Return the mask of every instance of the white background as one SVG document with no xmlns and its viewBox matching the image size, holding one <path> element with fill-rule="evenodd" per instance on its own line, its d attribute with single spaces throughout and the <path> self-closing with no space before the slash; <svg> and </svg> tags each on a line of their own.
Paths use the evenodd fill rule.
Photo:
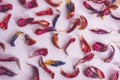
<svg viewBox="0 0 120 80">
<path fill-rule="evenodd" d="M 89 10 L 85 9 L 82 3 L 82 0 L 72 0 L 75 4 L 76 10 L 76 14 L 74 18 L 69 20 L 66 20 L 66 15 L 65 0 L 63 0 L 63 4 L 58 8 L 57 9 L 61 10 L 61 15 L 57 23 L 56 27 L 57 31 L 66 30 L 71 27 L 71 26 L 75 19 L 82 15 L 86 17 L 88 21 L 88 25 L 87 29 L 83 30 L 77 30 L 77 29 L 71 33 L 68 34 L 64 33 L 60 33 L 59 38 L 59 42 L 60 46 L 63 46 L 67 41 L 73 37 L 77 38 L 76 39 L 76 42 L 70 45 L 68 49 L 67 50 L 69 54 L 67 57 L 63 51 L 58 49 L 52 44 L 51 39 L 52 34 L 51 33 L 47 33 L 39 36 L 37 36 L 34 32 L 36 28 L 39 28 L 39 25 L 28 25 L 23 28 L 20 28 L 16 23 L 17 19 L 21 18 L 34 17 L 36 21 L 37 20 L 46 20 L 50 22 L 50 24 L 55 16 L 56 15 L 51 16 L 35 17 L 35 12 L 44 10 L 52 6 L 50 6 L 43 0 L 37 0 L 39 4 L 39 7 L 34 9 L 28 10 L 27 10 L 18 3 L 18 0 L 2 0 L 4 1 L 0 4 L 8 3 L 12 3 L 14 7 L 13 10 L 9 11 L 6 13 L 0 13 L 0 21 L 9 13 L 13 14 L 11 20 L 10 18 L 9 26 L 8 30 L 4 31 L 5 30 L 0 29 L 0 41 L 5 43 L 6 45 L 6 50 L 5 54 L 1 49 L 0 56 L 0 57 L 4 56 L 7 57 L 14 56 L 19 57 L 21 63 L 22 69 L 23 70 L 19 70 L 18 66 L 14 62 L 6 63 L 1 62 L 0 64 L 12 70 L 17 73 L 18 73 L 18 75 L 14 77 L 0 76 L 0 80 L 33 80 L 33 69 L 26 64 L 26 63 L 30 63 L 35 65 L 39 68 L 40 76 L 40 80 L 52 80 L 45 71 L 41 68 L 38 66 L 39 57 L 35 57 L 31 59 L 28 58 L 28 54 L 29 56 L 34 50 L 45 47 L 48 48 L 49 53 L 47 57 L 44 57 L 44 61 L 51 59 L 56 60 L 61 60 L 66 62 L 66 64 L 62 66 L 56 68 L 54 67 L 49 67 L 54 73 L 55 71 L 55 76 L 54 80 L 68 80 L 60 74 L 60 69 L 62 68 L 67 72 L 74 72 L 73 68 L 72 67 L 75 61 L 80 58 L 84 57 L 84 53 L 81 51 L 80 44 L 80 35 L 83 35 L 90 45 L 92 45 L 96 42 L 100 42 L 108 44 L 113 44 L 116 50 L 114 58 L 112 62 L 110 63 L 104 63 L 103 60 L 104 58 L 108 57 L 109 53 L 109 49 L 107 52 L 102 53 L 91 51 L 95 54 L 95 58 L 92 61 L 79 65 L 80 73 L 76 78 L 70 79 L 69 80 L 95 80 L 90 78 L 85 77 L 83 73 L 85 68 L 91 65 L 98 67 L 101 70 L 105 73 L 105 80 L 108 80 L 113 73 L 114 71 L 119 70 L 118 65 L 116 65 L 116 63 L 120 64 L 120 51 L 116 45 L 111 42 L 120 42 L 120 34 L 116 32 L 116 31 L 120 29 L 120 21 L 115 20 L 109 16 L 104 17 L 104 20 L 95 16 L 96 15 L 91 15 Z M 10 38 L 18 31 L 22 31 L 26 34 L 28 34 L 32 37 L 37 40 L 36 44 L 30 47 L 26 45 L 25 44 L 24 35 L 19 36 L 15 43 L 16 43 L 16 47 L 11 47 L 9 43 Z M 92 28 L 101 28 L 106 30 L 109 31 L 113 30 L 114 31 L 110 34 L 106 35 L 102 35 L 94 34 L 88 30 Z M 120 17 L 119 10 L 113 12 Z M 94 4 L 94 7 L 98 8 L 102 6 L 100 5 L 98 6 Z M 52 7 L 54 11 L 54 14 L 56 14 L 55 8 Z M 59 3 L 59 0 L 55 0 L 58 1 Z M 49 25 L 52 26 L 52 24 Z"/>
</svg>

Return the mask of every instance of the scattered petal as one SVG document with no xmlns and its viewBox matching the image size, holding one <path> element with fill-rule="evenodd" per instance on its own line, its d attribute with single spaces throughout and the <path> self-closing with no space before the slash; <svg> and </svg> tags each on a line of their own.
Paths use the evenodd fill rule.
<svg viewBox="0 0 120 80">
<path fill-rule="evenodd" d="M 47 60 L 45 63 L 46 66 L 50 66 L 49 65 L 54 67 L 58 67 L 65 64 L 65 62 L 61 61 L 56 60 L 58 61 L 54 60 Z"/>
<path fill-rule="evenodd" d="M 54 7 L 58 7 L 62 4 L 62 0 L 61 1 L 60 3 L 56 3 L 51 0 L 45 0 L 48 4 Z"/>
<path fill-rule="evenodd" d="M 3 50 L 5 53 L 5 47 L 6 47 L 4 43 L 0 42 L 0 46 Z"/>
<path fill-rule="evenodd" d="M 53 80 L 54 78 L 55 73 L 53 72 L 49 69 L 48 69 L 43 61 L 43 59 L 44 58 L 40 57 L 39 66 L 41 66 L 48 74 Z"/>
<path fill-rule="evenodd" d="M 36 40 L 31 38 L 27 33 L 25 36 L 25 44 L 31 46 L 35 44 L 36 42 Z"/>
<path fill-rule="evenodd" d="M 104 52 L 108 50 L 108 45 L 98 42 L 95 42 L 93 46 L 92 46 L 94 51 Z"/>
<path fill-rule="evenodd" d="M 46 48 L 41 48 L 39 49 L 34 51 L 31 56 L 28 57 L 31 58 L 33 57 L 42 55 L 43 56 L 47 56 L 48 52 L 48 49 Z"/>
</svg>

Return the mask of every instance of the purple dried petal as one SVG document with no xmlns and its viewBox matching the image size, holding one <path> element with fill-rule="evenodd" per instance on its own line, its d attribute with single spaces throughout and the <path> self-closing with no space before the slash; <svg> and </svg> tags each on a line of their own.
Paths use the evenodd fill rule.
<svg viewBox="0 0 120 80">
<path fill-rule="evenodd" d="M 98 34 L 108 34 L 112 32 L 112 31 L 109 32 L 105 30 L 101 29 L 90 29 L 90 31 L 95 33 Z"/>
</svg>

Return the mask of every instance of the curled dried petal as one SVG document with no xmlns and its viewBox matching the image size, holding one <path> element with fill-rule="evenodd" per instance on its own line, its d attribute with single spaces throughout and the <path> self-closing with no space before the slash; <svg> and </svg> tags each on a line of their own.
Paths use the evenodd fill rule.
<svg viewBox="0 0 120 80">
<path fill-rule="evenodd" d="M 39 69 L 34 65 L 28 63 L 28 65 L 32 67 L 35 73 L 34 72 L 35 76 L 33 80 L 39 80 Z"/>
<path fill-rule="evenodd" d="M 94 51 L 104 52 L 108 50 L 108 45 L 98 42 L 95 42 L 93 46 L 92 47 Z"/>
<path fill-rule="evenodd" d="M 61 13 L 60 10 L 57 9 L 57 14 L 54 19 L 52 23 L 53 25 L 54 28 L 59 18 Z"/>
<path fill-rule="evenodd" d="M 109 57 L 104 60 L 104 62 L 108 63 L 112 61 L 113 57 L 114 57 L 115 51 L 114 47 L 111 45 L 112 51 L 111 49 Z"/>
<path fill-rule="evenodd" d="M 39 49 L 34 51 L 31 56 L 28 57 L 31 58 L 33 57 L 42 55 L 43 56 L 47 56 L 48 52 L 48 49 L 46 48 L 41 48 Z"/>
<path fill-rule="evenodd" d="M 66 55 L 68 55 L 67 50 L 67 49 L 69 46 L 71 44 L 75 42 L 75 38 L 71 38 L 66 44 L 64 47 L 64 51 Z"/>
<path fill-rule="evenodd" d="M 25 36 L 25 44 L 31 46 L 35 44 L 36 42 L 36 40 L 31 38 L 27 33 Z"/>
<path fill-rule="evenodd" d="M 35 21 L 30 24 L 38 24 L 42 26 L 44 28 L 48 27 L 50 24 L 48 21 L 44 20 L 39 20 L 41 21 Z"/>
<path fill-rule="evenodd" d="M 8 62 L 15 61 L 18 65 L 21 70 L 20 62 L 19 58 L 15 57 L 10 57 L 8 58 L 0 58 L 0 62 Z"/>
<path fill-rule="evenodd" d="M 80 23 L 80 19 L 76 19 L 73 25 L 70 29 L 67 30 L 67 33 L 69 33 L 75 30 L 78 25 L 79 27 Z"/>
<path fill-rule="evenodd" d="M 84 38 L 82 35 L 80 38 L 81 46 L 81 48 L 84 53 L 89 53 L 91 51 L 91 47 L 90 46 Z"/>
<path fill-rule="evenodd" d="M 22 31 L 18 31 L 11 39 L 10 41 L 10 45 L 13 47 L 15 47 L 15 40 L 22 34 L 24 33 Z"/>
<path fill-rule="evenodd" d="M 6 12 L 13 9 L 13 5 L 11 4 L 3 4 L 5 5 L 0 5 L 0 12 Z"/>
<path fill-rule="evenodd" d="M 46 66 L 50 66 L 48 65 L 55 67 L 57 67 L 65 64 L 65 62 L 56 60 L 47 60 L 45 63 Z"/>
<path fill-rule="evenodd" d="M 38 12 L 34 15 L 38 16 L 42 16 L 46 15 L 50 16 L 54 14 L 52 8 L 47 8 L 49 9 L 39 12 Z"/>
<path fill-rule="evenodd" d="M 118 80 L 119 76 L 119 71 L 118 71 L 116 72 L 112 75 L 112 76 L 110 80 Z"/>
<path fill-rule="evenodd" d="M 0 66 L 0 75 L 7 75 L 5 76 L 13 77 L 17 75 L 17 73 L 15 73 L 9 69 L 3 66 Z"/>
<path fill-rule="evenodd" d="M 49 69 L 48 69 L 43 61 L 43 59 L 44 58 L 40 57 L 39 66 L 41 66 L 48 74 L 53 80 L 54 78 L 55 73 L 53 72 Z"/>
<path fill-rule="evenodd" d="M 99 69 L 97 67 L 92 66 L 88 67 L 85 71 L 85 76 L 90 78 L 103 79 L 105 78 L 105 76 L 103 72 Z"/>
<path fill-rule="evenodd" d="M 0 41 L 0 46 L 3 50 L 5 53 L 5 44 L 1 42 Z"/>
<path fill-rule="evenodd" d="M 67 19 L 68 19 L 72 18 L 75 14 L 75 7 L 74 3 L 70 0 L 66 0 L 66 5 L 68 12 Z"/>
<path fill-rule="evenodd" d="M 30 9 L 38 7 L 38 5 L 37 0 L 32 0 L 25 6 L 29 9 Z"/>
<path fill-rule="evenodd" d="M 90 31 L 95 33 L 98 34 L 108 34 L 112 32 L 112 31 L 109 32 L 103 29 L 90 29 Z"/>
<path fill-rule="evenodd" d="M 5 18 L 0 24 L 0 28 L 4 29 L 5 30 L 9 29 L 8 28 L 8 23 L 12 15 L 13 14 L 8 14 Z"/>
<path fill-rule="evenodd" d="M 85 17 L 81 15 L 80 18 L 80 22 L 81 24 L 79 28 L 80 30 L 84 29 L 88 26 L 88 22 L 86 18 Z"/>
<path fill-rule="evenodd" d="M 95 11 L 97 10 L 95 9 L 89 4 L 85 1 L 84 0 L 83 4 L 86 8 L 94 12 Z"/>
<path fill-rule="evenodd" d="M 52 42 L 56 48 L 61 49 L 63 49 L 59 46 L 58 41 L 58 34 L 56 33 L 57 34 L 53 34 L 52 38 Z"/>
<path fill-rule="evenodd" d="M 56 3 L 51 0 L 45 0 L 48 4 L 54 7 L 58 7 L 62 4 L 62 0 L 61 1 L 60 3 Z"/>
<path fill-rule="evenodd" d="M 115 10 L 119 7 L 116 5 L 111 5 L 107 7 L 112 10 Z"/>
<path fill-rule="evenodd" d="M 90 61 L 94 58 L 94 54 L 90 53 L 90 54 L 86 56 L 81 59 L 80 59 L 75 63 L 74 67 L 77 68 L 75 67 L 82 63 L 84 63 Z"/>
<path fill-rule="evenodd" d="M 55 31 L 57 31 L 52 27 L 47 27 L 49 28 L 41 29 L 36 29 L 35 34 L 40 35 L 41 35 L 48 32 Z"/>
<path fill-rule="evenodd" d="M 120 20 L 120 17 L 115 16 L 112 14 L 110 14 L 111 17 L 117 20 Z"/>
<path fill-rule="evenodd" d="M 33 22 L 34 18 L 21 18 L 17 20 L 17 22 L 18 26 L 23 27 L 27 25 L 28 24 Z"/>
<path fill-rule="evenodd" d="M 61 73 L 64 77 L 69 78 L 74 78 L 78 76 L 80 72 L 79 68 L 75 69 L 75 72 L 71 73 L 67 73 L 63 70 L 61 70 Z"/>
</svg>

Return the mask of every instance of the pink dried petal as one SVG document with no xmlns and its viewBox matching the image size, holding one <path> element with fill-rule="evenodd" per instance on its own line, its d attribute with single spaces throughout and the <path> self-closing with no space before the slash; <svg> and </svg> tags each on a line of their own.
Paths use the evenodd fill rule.
<svg viewBox="0 0 120 80">
<path fill-rule="evenodd" d="M 89 53 L 91 51 L 91 47 L 90 46 L 84 38 L 82 35 L 80 38 L 81 46 L 81 48 L 84 53 Z"/>
<path fill-rule="evenodd" d="M 29 9 L 30 9 L 38 7 L 38 4 L 36 0 L 32 0 L 25 6 Z"/>
<path fill-rule="evenodd" d="M 52 27 L 47 27 L 49 28 L 41 29 L 36 29 L 35 34 L 40 35 L 41 35 L 48 32 L 55 31 L 57 31 Z"/>
<path fill-rule="evenodd" d="M 79 68 L 75 69 L 75 72 L 71 73 L 67 73 L 63 70 L 61 70 L 61 73 L 64 77 L 69 78 L 74 78 L 78 76 L 80 72 Z"/>
<path fill-rule="evenodd" d="M 82 63 L 84 63 L 90 61 L 94 58 L 94 54 L 90 53 L 90 54 L 86 56 L 81 59 L 80 59 L 75 63 L 74 67 L 77 68 L 75 67 Z"/>
<path fill-rule="evenodd" d="M 103 72 L 99 69 L 97 67 L 92 66 L 88 67 L 85 71 L 85 76 L 90 78 L 103 79 L 105 78 L 105 76 Z"/>
<path fill-rule="evenodd" d="M 41 48 L 39 49 L 34 51 L 31 56 L 28 57 L 31 58 L 33 57 L 42 55 L 43 56 L 47 56 L 48 52 L 48 49 L 46 48 Z"/>
<path fill-rule="evenodd" d="M 114 57 L 115 52 L 115 48 L 111 45 L 112 51 L 111 49 L 109 57 L 104 60 L 104 62 L 108 63 L 112 61 Z"/>
<path fill-rule="evenodd" d="M 48 68 L 46 66 L 44 62 L 43 63 L 43 59 L 44 58 L 40 57 L 39 66 L 41 66 L 48 74 L 53 80 L 54 78 L 55 73 Z"/>
<path fill-rule="evenodd" d="M 0 12 L 6 12 L 12 9 L 13 9 L 13 5 L 11 4 L 3 4 L 5 5 L 0 5 Z"/>
<path fill-rule="evenodd" d="M 119 71 L 117 71 L 117 72 L 113 74 L 110 80 L 118 80 L 119 76 Z"/>
<path fill-rule="evenodd" d="M 21 19 L 17 20 L 17 24 L 21 27 L 23 27 L 32 22 L 33 22 L 34 18 L 19 18 Z"/>
<path fill-rule="evenodd" d="M 26 5 L 26 0 L 19 0 L 19 3 L 24 6 Z"/>
<path fill-rule="evenodd" d="M 104 52 L 108 50 L 108 45 L 98 42 L 94 43 L 94 45 L 92 47 L 94 51 Z"/>
<path fill-rule="evenodd" d="M 49 9 L 39 12 L 38 12 L 34 15 L 39 16 L 43 16 L 47 15 L 50 16 L 54 14 L 52 8 L 47 8 Z"/>
<path fill-rule="evenodd" d="M 64 53 L 65 51 L 66 55 L 68 55 L 67 50 L 67 49 L 69 46 L 71 44 L 75 42 L 75 38 L 71 38 L 67 43 L 66 45 L 65 43 L 64 49 Z"/>
</svg>

